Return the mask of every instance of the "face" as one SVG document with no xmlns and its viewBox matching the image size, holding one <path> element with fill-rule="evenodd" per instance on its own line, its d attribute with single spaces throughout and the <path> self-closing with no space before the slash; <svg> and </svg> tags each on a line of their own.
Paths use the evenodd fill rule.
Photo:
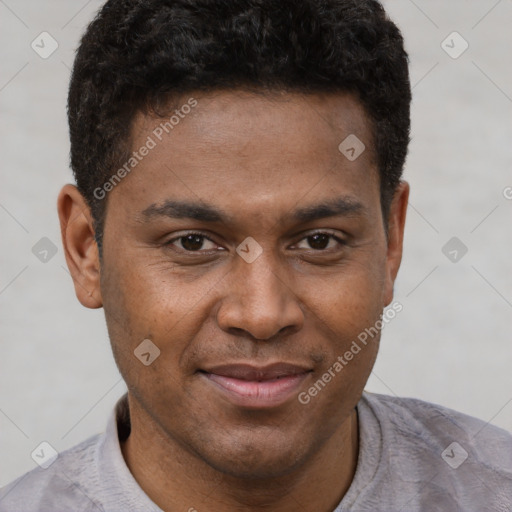
<svg viewBox="0 0 512 512">
<path fill-rule="evenodd" d="M 151 137 L 155 144 L 122 181 L 109 192 L 98 299 L 104 307 L 113 353 L 133 399 L 158 426 L 163 435 L 212 467 L 227 474 L 259 476 L 284 475 L 309 459 L 340 427 L 354 409 L 373 366 L 378 349 L 379 335 L 369 340 L 349 361 L 344 355 L 362 332 L 376 324 L 384 307 L 391 302 L 393 282 L 400 262 L 401 236 L 400 212 L 391 218 L 391 241 L 387 243 L 381 211 L 379 181 L 369 124 L 359 103 L 349 95 L 312 95 L 286 94 L 266 96 L 234 91 L 192 95 L 198 103 L 167 133 L 156 128 L 165 120 L 139 114 L 133 126 L 133 150 L 139 150 Z M 367 147 L 355 160 L 350 149 L 344 155 L 337 146 L 352 133 Z M 144 339 L 152 342 L 144 349 L 146 362 L 160 350 L 158 357 L 146 366 L 133 354 Z"/>
</svg>

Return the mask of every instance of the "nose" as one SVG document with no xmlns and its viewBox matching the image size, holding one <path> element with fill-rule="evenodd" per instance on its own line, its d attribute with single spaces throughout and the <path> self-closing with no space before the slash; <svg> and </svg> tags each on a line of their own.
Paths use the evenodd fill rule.
<svg viewBox="0 0 512 512">
<path fill-rule="evenodd" d="M 238 259 L 224 281 L 225 292 L 217 313 L 217 321 L 220 328 L 231 334 L 240 335 L 241 331 L 258 340 L 269 340 L 282 331 L 294 332 L 302 328 L 304 320 L 303 310 L 300 306 L 301 301 L 291 287 L 288 273 L 274 261 L 269 252 L 264 251 L 256 260 L 251 263 Z"/>
</svg>

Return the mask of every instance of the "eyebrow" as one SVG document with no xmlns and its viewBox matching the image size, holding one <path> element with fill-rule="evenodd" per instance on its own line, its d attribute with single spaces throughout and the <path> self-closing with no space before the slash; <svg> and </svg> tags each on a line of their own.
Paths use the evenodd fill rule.
<svg viewBox="0 0 512 512">
<path fill-rule="evenodd" d="M 296 210 L 291 213 L 291 217 L 295 220 L 305 223 L 324 218 L 338 216 L 344 216 L 351 217 L 358 215 L 365 214 L 369 211 L 363 204 L 354 198 L 346 196 L 328 200 L 326 200 L 318 204 L 304 207 Z"/>
<path fill-rule="evenodd" d="M 178 219 L 187 218 L 209 223 L 220 222 L 228 222 L 233 218 L 222 210 L 214 206 L 201 203 L 197 203 L 186 201 L 170 200 L 166 200 L 163 204 L 159 205 L 153 204 L 141 212 L 144 221 L 149 221 L 159 217 L 166 217 Z"/>
<path fill-rule="evenodd" d="M 141 212 L 143 221 L 147 222 L 160 217 L 164 217 L 176 219 L 181 219 L 186 218 L 209 223 L 223 223 L 228 224 L 234 220 L 234 217 L 223 210 L 211 205 L 198 202 L 194 202 L 174 200 L 166 200 L 160 205 L 153 204 Z M 323 201 L 320 203 L 296 209 L 284 216 L 283 221 L 296 221 L 305 223 L 324 218 L 338 216 L 354 216 L 367 213 L 367 208 L 360 202 L 354 198 L 347 196 L 337 198 Z"/>
</svg>

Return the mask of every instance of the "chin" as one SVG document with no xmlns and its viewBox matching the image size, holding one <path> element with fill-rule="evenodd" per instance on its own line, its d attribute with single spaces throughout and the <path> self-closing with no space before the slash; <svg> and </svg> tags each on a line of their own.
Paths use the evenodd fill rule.
<svg viewBox="0 0 512 512">
<path fill-rule="evenodd" d="M 236 478 L 251 480 L 265 479 L 282 477 L 291 473 L 307 461 L 309 453 L 314 453 L 315 447 L 311 446 L 308 450 L 304 450 L 305 440 L 294 440 L 293 435 L 276 434 L 272 440 L 272 433 L 262 433 L 262 435 L 253 436 L 246 432 L 234 435 L 206 443 L 197 452 L 204 462 L 223 474 Z M 304 448 L 298 451 L 299 446 Z"/>
<path fill-rule="evenodd" d="M 231 477 L 244 480 L 263 480 L 274 479 L 284 477 L 292 473 L 300 466 L 302 461 L 295 456 L 293 458 L 289 458 L 275 457 L 275 452 L 270 460 L 267 453 L 260 457 L 252 455 L 251 458 L 242 456 L 235 458 L 226 459 L 225 457 L 221 460 L 204 460 L 217 471 Z"/>
</svg>

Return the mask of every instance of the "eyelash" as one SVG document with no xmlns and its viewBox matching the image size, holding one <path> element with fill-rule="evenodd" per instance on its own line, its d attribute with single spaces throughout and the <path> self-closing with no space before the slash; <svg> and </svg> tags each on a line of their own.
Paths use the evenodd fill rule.
<svg viewBox="0 0 512 512">
<path fill-rule="evenodd" d="M 195 235 L 203 238 L 215 244 L 216 242 L 206 235 L 200 232 L 191 231 L 183 234 L 168 241 L 163 244 L 166 246 L 172 246 L 174 242 L 187 237 L 191 235 Z M 317 235 L 327 235 L 338 242 L 339 245 L 342 246 L 346 245 L 346 241 L 335 235 L 331 232 L 327 231 L 318 231 L 307 234 L 300 239 L 297 243 L 298 243 L 312 236 Z M 180 252 L 190 254 L 207 254 L 213 250 L 202 251 L 200 250 L 196 251 L 192 251 L 178 248 L 177 250 Z M 320 253 L 323 252 L 329 252 L 329 249 L 310 249 L 311 251 Z"/>
</svg>

